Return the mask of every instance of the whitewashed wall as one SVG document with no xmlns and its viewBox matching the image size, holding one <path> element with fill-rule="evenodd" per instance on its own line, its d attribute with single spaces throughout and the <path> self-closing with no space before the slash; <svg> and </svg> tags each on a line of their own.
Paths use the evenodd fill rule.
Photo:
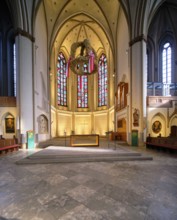
<svg viewBox="0 0 177 220">
<path fill-rule="evenodd" d="M 35 116 L 35 133 L 39 135 L 38 136 L 38 141 L 42 141 L 50 138 L 50 126 L 51 122 L 50 118 L 49 101 L 49 80 L 48 59 L 48 53 L 47 44 L 48 46 L 47 37 L 47 30 L 45 20 L 45 16 L 43 4 L 41 4 L 37 13 L 35 23 L 35 33 L 34 56 L 34 94 Z M 38 134 L 39 133 L 38 128 L 38 119 L 40 115 L 45 115 L 48 120 L 48 132 L 45 133 L 47 134 Z"/>
<path fill-rule="evenodd" d="M 129 74 L 129 58 L 130 54 L 129 47 L 129 35 L 128 28 L 125 16 L 122 9 L 121 8 L 120 14 L 118 27 L 117 34 L 117 58 L 116 62 L 117 68 L 117 72 L 118 84 L 120 81 L 129 82 L 130 75 Z"/>
</svg>

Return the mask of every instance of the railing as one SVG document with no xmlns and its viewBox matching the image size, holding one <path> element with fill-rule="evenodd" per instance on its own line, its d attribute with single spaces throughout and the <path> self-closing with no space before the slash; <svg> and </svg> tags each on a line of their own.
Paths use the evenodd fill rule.
<svg viewBox="0 0 177 220">
<path fill-rule="evenodd" d="M 168 83 L 152 82 L 147 82 L 147 96 L 177 96 L 177 83 Z"/>
</svg>

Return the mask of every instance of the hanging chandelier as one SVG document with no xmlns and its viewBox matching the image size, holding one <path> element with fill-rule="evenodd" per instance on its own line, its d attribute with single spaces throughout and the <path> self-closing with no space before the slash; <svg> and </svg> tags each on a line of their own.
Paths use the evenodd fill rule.
<svg viewBox="0 0 177 220">
<path fill-rule="evenodd" d="M 98 69 L 97 56 L 95 50 L 92 48 L 88 39 L 83 40 L 85 41 L 80 42 L 76 42 L 72 44 L 71 48 L 70 57 L 68 63 L 67 71 L 67 75 L 69 75 L 69 67 L 72 71 L 72 72 L 76 74 L 81 76 L 84 75 L 88 75 L 96 73 Z M 76 51 L 79 47 L 80 49 L 80 53 L 77 57 L 76 55 Z"/>
</svg>

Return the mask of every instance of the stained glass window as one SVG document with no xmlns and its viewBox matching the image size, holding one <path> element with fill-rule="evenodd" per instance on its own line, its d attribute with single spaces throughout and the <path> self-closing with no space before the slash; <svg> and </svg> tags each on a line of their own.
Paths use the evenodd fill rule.
<svg viewBox="0 0 177 220">
<path fill-rule="evenodd" d="M 108 88 L 107 90 L 108 86 L 107 81 L 108 76 L 107 67 L 107 59 L 105 54 L 102 54 L 99 59 L 98 80 L 98 106 L 106 106 L 107 104 L 107 96 Z"/>
<path fill-rule="evenodd" d="M 14 42 L 13 47 L 13 72 L 14 76 L 13 74 L 14 78 L 13 77 L 14 84 L 14 96 L 16 96 L 16 46 Z"/>
<path fill-rule="evenodd" d="M 66 60 L 62 52 L 60 52 L 58 56 L 57 65 L 57 89 L 58 105 L 61 106 L 67 106 L 67 85 L 66 68 Z"/>
<path fill-rule="evenodd" d="M 162 74 L 163 90 L 163 95 L 165 96 L 169 96 L 170 94 L 170 87 L 172 71 L 172 50 L 171 46 L 169 42 L 167 42 L 163 45 L 162 56 Z"/>
<path fill-rule="evenodd" d="M 88 106 L 88 76 L 77 76 L 77 102 L 78 108 L 87 108 Z"/>
<path fill-rule="evenodd" d="M 162 77 L 163 83 L 171 83 L 171 70 L 172 70 L 171 66 L 171 62 L 172 58 L 171 57 L 172 51 L 170 43 L 168 43 L 168 42 L 164 44 L 162 54 Z"/>
</svg>

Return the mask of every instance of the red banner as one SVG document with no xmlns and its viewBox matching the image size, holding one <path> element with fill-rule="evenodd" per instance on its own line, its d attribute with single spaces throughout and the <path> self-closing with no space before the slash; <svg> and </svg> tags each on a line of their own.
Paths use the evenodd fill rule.
<svg viewBox="0 0 177 220">
<path fill-rule="evenodd" d="M 91 74 L 94 69 L 94 60 L 95 56 L 93 52 L 91 51 L 90 50 L 89 57 L 89 71 Z"/>
</svg>

